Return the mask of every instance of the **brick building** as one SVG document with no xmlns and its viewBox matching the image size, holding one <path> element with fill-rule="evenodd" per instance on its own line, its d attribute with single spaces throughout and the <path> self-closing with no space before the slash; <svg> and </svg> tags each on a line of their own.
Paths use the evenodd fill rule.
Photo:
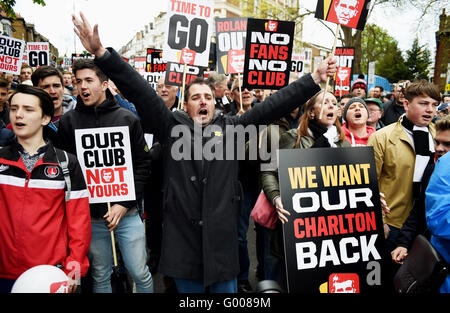
<svg viewBox="0 0 450 313">
<path fill-rule="evenodd" d="M 23 40 L 26 42 L 49 42 L 50 50 L 51 54 L 55 59 L 59 57 L 58 50 L 55 46 L 50 43 L 48 39 L 34 29 L 34 24 L 26 23 L 25 19 L 16 13 L 16 17 L 15 19 L 8 17 L 4 11 L 0 9 L 0 34 Z"/>
<path fill-rule="evenodd" d="M 439 29 L 436 33 L 436 48 L 435 65 L 433 81 L 436 85 L 438 85 L 441 91 L 445 90 L 450 91 L 450 16 L 447 16 L 444 9 L 442 14 L 440 16 L 440 25 Z"/>
</svg>

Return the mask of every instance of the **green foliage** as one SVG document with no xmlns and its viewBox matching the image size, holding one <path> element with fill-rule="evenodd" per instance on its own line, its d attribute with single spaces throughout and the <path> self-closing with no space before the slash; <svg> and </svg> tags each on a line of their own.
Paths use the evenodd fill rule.
<svg viewBox="0 0 450 313">
<path fill-rule="evenodd" d="M 424 79 L 428 79 L 429 73 L 429 66 L 432 64 L 430 51 L 424 47 L 425 45 L 420 46 L 417 37 L 413 43 L 411 49 L 406 52 L 407 55 L 406 62 L 405 62 L 408 69 L 410 80 Z"/>
<path fill-rule="evenodd" d="M 376 61 L 376 74 L 385 77 L 391 82 L 396 82 L 403 79 L 415 80 L 418 79 L 428 79 L 429 73 L 429 67 L 432 63 L 431 59 L 431 55 L 428 49 L 424 46 L 420 46 L 417 37 L 410 50 L 406 51 L 406 60 L 397 45 L 397 41 L 392 37 L 385 30 L 378 26 L 373 24 L 368 24 L 362 33 L 361 48 L 362 52 L 361 63 L 361 67 L 365 73 L 367 70 L 368 62 Z"/>
<path fill-rule="evenodd" d="M 392 83 L 397 82 L 400 80 L 409 79 L 409 73 L 403 57 L 402 52 L 397 45 L 397 41 L 394 40 L 387 45 L 386 50 L 383 56 L 378 58 L 375 68 L 376 68 L 376 74 L 384 77 L 388 79 Z"/>
<path fill-rule="evenodd" d="M 0 5 L 2 9 L 6 14 L 7 16 L 12 18 L 16 18 L 16 16 L 13 7 L 15 6 L 16 2 L 16 0 L 1 0 L 0 3 Z M 44 0 L 33 0 L 33 3 L 38 4 L 44 6 L 46 5 Z"/>
</svg>

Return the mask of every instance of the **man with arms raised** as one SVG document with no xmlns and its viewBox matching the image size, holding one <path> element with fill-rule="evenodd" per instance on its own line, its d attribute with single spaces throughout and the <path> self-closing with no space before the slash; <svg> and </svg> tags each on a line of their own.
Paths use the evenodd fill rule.
<svg viewBox="0 0 450 313">
<path fill-rule="evenodd" d="M 142 121 L 145 132 L 157 134 L 163 147 L 165 207 L 161 258 L 159 265 L 160 272 L 175 279 L 179 292 L 204 292 L 207 285 L 211 292 L 236 292 L 237 288 L 236 278 L 239 270 L 237 231 L 237 220 L 242 198 L 240 185 L 238 181 L 238 158 L 227 158 L 226 150 L 230 148 L 225 144 L 229 136 L 236 136 L 234 128 L 225 126 L 240 125 L 244 126 L 266 124 L 287 114 L 320 90 L 319 84 L 336 73 L 336 60 L 331 56 L 323 61 L 312 75 L 307 75 L 274 94 L 259 105 L 241 115 L 231 116 L 216 112 L 212 87 L 202 79 L 195 80 L 186 86 L 184 104 L 184 111 L 171 112 L 149 84 L 112 49 L 105 49 L 100 42 L 97 25 L 92 29 L 81 13 L 81 20 L 73 16 L 75 31 L 86 49 L 96 56 L 95 62 L 116 84 L 126 97 L 135 104 Z M 218 150 L 222 149 L 224 158 L 207 158 L 202 149 L 213 146 Z M 231 141 L 236 147 L 236 138 Z M 213 138 L 216 145 L 210 145 Z M 197 139 L 192 141 L 194 135 Z"/>
</svg>

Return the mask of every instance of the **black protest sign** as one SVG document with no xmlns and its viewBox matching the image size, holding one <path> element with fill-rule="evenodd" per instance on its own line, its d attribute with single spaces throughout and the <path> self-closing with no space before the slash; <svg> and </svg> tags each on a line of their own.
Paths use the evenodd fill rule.
<svg viewBox="0 0 450 313">
<path fill-rule="evenodd" d="M 350 93 L 352 76 L 353 76 L 353 63 L 355 55 L 355 47 L 337 47 L 335 51 L 335 56 L 338 61 L 338 68 L 336 73 L 335 84 L 335 96 L 340 97 L 348 93 Z"/>
<path fill-rule="evenodd" d="M 162 56 L 162 52 L 161 51 L 159 52 L 152 52 L 151 55 L 152 62 L 151 65 L 151 72 L 158 73 L 165 72 L 167 67 L 167 63 L 163 60 Z"/>
<path fill-rule="evenodd" d="M 371 0 L 318 0 L 316 10 L 315 17 L 324 20 L 345 26 L 358 29 L 362 31 L 366 23 L 368 13 Z"/>
<path fill-rule="evenodd" d="M 166 63 L 162 61 L 162 50 L 158 49 L 150 48 L 147 49 L 146 71 L 147 72 L 161 72 L 165 70 L 161 70 L 162 66 L 155 66 L 155 64 L 164 64 Z"/>
<path fill-rule="evenodd" d="M 379 291 L 383 288 L 385 274 L 382 258 L 385 247 L 382 218 L 375 163 L 372 147 L 353 147 L 349 148 L 327 148 L 279 150 L 279 173 L 281 196 L 284 208 L 290 212 L 289 221 L 283 225 L 286 266 L 289 292 L 308 293 L 337 293 L 344 292 L 363 293 Z"/>
<path fill-rule="evenodd" d="M 244 67 L 243 84 L 243 88 L 273 89 L 278 90 L 288 85 L 291 66 L 292 49 L 295 25 L 295 22 L 256 19 L 249 18 L 247 24 L 246 47 L 246 54 Z"/>
<path fill-rule="evenodd" d="M 178 63 L 167 62 L 167 67 L 165 79 L 165 84 L 168 85 L 179 86 L 180 88 L 183 84 L 184 65 L 186 68 L 186 76 L 185 83 L 186 85 L 193 80 L 199 77 L 203 77 L 205 69 L 204 67 L 199 67 L 191 65 L 187 65 Z"/>
<path fill-rule="evenodd" d="M 218 73 L 223 74 L 230 74 L 227 70 L 230 61 L 229 58 L 229 51 L 245 51 L 246 36 L 247 30 L 247 18 L 216 18 L 216 41 L 217 63 L 217 69 Z"/>
</svg>

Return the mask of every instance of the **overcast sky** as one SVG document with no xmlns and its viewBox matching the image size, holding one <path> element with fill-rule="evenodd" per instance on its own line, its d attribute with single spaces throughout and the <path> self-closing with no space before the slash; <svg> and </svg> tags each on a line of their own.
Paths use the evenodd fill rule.
<svg viewBox="0 0 450 313">
<path fill-rule="evenodd" d="M 51 43 L 57 47 L 61 56 L 65 54 L 70 55 L 74 50 L 75 44 L 78 54 L 84 50 L 77 37 L 74 45 L 74 33 L 70 15 L 74 12 L 83 11 L 92 25 L 98 23 L 103 46 L 111 46 L 118 50 L 129 41 L 137 31 L 143 30 L 145 24 L 149 24 L 160 11 L 166 11 L 168 6 L 168 0 L 54 0 L 45 0 L 46 7 L 34 4 L 31 0 L 18 0 L 14 10 L 25 18 L 26 22 L 35 24 L 35 29 L 49 39 Z M 410 48 L 416 34 L 420 32 L 419 43 L 428 45 L 433 57 L 435 52 L 435 33 L 438 28 L 439 16 L 427 16 L 421 28 L 417 29 L 417 20 L 421 13 L 413 8 L 407 10 L 399 11 L 399 10 L 376 8 L 370 17 L 368 22 L 377 24 L 387 30 L 389 34 L 399 42 L 399 47 L 404 51 Z M 303 40 L 331 48 L 333 43 L 333 35 L 311 16 L 304 25 Z M 313 0 L 301 1 L 314 10 L 317 1 Z M 335 24 L 329 23 L 331 28 L 335 30 Z M 446 12 L 450 13 L 450 5 Z"/>
</svg>

